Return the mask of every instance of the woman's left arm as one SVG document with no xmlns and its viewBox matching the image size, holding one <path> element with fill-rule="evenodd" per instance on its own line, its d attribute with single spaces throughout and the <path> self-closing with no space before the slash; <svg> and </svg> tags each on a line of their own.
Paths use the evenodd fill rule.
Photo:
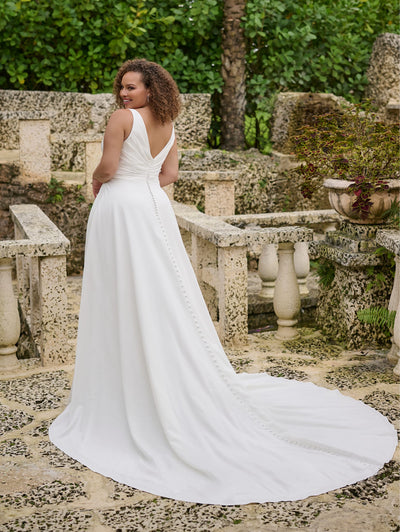
<svg viewBox="0 0 400 532">
<path fill-rule="evenodd" d="M 101 160 L 99 164 L 96 168 L 93 174 L 93 193 L 96 196 L 102 184 L 111 180 L 117 171 L 119 162 L 120 155 L 124 141 L 132 126 L 132 114 L 123 108 L 114 112 L 111 116 L 106 128 L 104 136 L 103 152 Z"/>
<path fill-rule="evenodd" d="M 178 178 L 178 165 L 179 167 L 178 158 L 177 142 L 176 138 L 163 164 L 160 172 L 159 177 L 160 186 L 163 187 L 171 183 L 175 182 Z"/>
</svg>

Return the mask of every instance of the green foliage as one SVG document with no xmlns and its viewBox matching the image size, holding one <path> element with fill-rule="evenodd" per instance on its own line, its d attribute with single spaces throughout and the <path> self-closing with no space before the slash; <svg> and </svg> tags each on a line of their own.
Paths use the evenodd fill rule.
<svg viewBox="0 0 400 532">
<path fill-rule="evenodd" d="M 330 261 L 321 257 L 318 261 L 311 261 L 310 263 L 313 268 L 315 268 L 317 273 L 319 277 L 318 283 L 325 288 L 329 288 L 333 281 L 335 276 L 335 269 L 334 264 Z"/>
<path fill-rule="evenodd" d="M 394 228 L 399 229 L 400 229 L 400 202 L 398 201 L 393 201 L 390 208 L 384 213 L 383 217 L 388 225 Z"/>
<path fill-rule="evenodd" d="M 213 92 L 221 87 L 220 70 L 220 38 L 221 12 L 218 0 L 194 0 L 183 4 L 177 0 L 139 0 L 124 2 L 104 0 L 5 0 L 0 7 L 0 87 L 12 89 L 101 92 L 111 91 L 113 78 L 119 65 L 128 58 L 143 57 L 160 62 L 176 77 L 182 92 Z"/>
<path fill-rule="evenodd" d="M 366 273 L 371 277 L 371 281 L 366 285 L 366 290 L 370 290 L 375 287 L 379 289 L 384 287 L 387 283 L 389 279 L 394 280 L 395 272 L 395 257 L 394 253 L 388 250 L 384 247 L 379 247 L 373 252 L 376 256 L 380 257 L 381 264 L 377 266 L 370 266 L 366 267 Z"/>
<path fill-rule="evenodd" d="M 141 57 L 157 61 L 170 71 L 182 92 L 207 92 L 214 95 L 214 118 L 209 142 L 214 148 L 219 145 L 218 95 L 221 91 L 221 36 L 223 0 L 127 0 L 20 0 L 2 0 L 0 7 L 0 88 L 12 89 L 97 92 L 111 92 L 113 78 L 119 65 L 128 58 Z M 362 96 L 366 83 L 365 75 L 374 40 L 382 32 L 400 32 L 396 0 L 317 0 L 247 0 L 244 28 L 247 41 L 247 96 L 246 143 L 266 153 L 271 149 L 268 140 L 269 122 L 275 94 L 280 91 L 294 90 L 299 91 L 330 92 L 357 100 Z"/>
<path fill-rule="evenodd" d="M 363 93 L 366 83 L 365 75 L 373 43 L 378 34 L 386 32 L 399 33 L 398 4 L 395 0 L 338 0 L 334 2 L 330 0 L 248 0 L 245 30 L 248 41 L 248 66 L 250 74 L 249 92 L 255 96 L 258 105 L 264 97 L 269 97 L 275 92 L 288 90 L 322 92 L 333 92 L 338 95 L 359 97 Z"/>
<path fill-rule="evenodd" d="M 390 332 L 393 328 L 396 315 L 396 310 L 390 311 L 386 308 L 380 307 L 372 307 L 365 309 L 359 310 L 357 313 L 357 317 L 361 322 L 374 325 L 378 327 L 382 330 L 390 337 Z"/>
<path fill-rule="evenodd" d="M 47 196 L 46 202 L 54 204 L 62 201 L 65 190 L 63 186 L 63 181 L 58 181 L 56 178 L 52 177 L 48 185 L 49 193 L 48 198 Z"/>
</svg>

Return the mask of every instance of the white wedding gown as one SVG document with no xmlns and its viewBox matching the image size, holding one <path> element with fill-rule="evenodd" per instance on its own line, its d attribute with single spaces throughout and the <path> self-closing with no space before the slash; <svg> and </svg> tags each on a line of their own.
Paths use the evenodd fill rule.
<svg viewBox="0 0 400 532">
<path fill-rule="evenodd" d="M 173 143 L 174 133 L 165 147 L 155 158 L 151 156 L 145 124 L 138 111 L 132 111 L 134 120 L 132 131 L 123 146 L 118 172 L 112 180 L 102 186 L 92 208 L 88 224 L 75 372 L 69 405 L 51 426 L 49 433 L 51 441 L 67 454 L 93 470 L 130 486 L 155 494 L 185 501 L 231 505 L 255 502 L 298 500 L 350 484 L 375 474 L 393 455 L 397 442 L 396 431 L 384 416 L 361 402 L 313 384 L 273 377 L 266 374 L 235 374 L 220 343 L 184 247 L 172 207 L 158 180 L 160 168 Z"/>
</svg>

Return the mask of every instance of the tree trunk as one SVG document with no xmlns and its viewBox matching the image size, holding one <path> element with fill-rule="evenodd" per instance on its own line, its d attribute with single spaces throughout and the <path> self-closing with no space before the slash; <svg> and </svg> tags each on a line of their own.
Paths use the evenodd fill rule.
<svg viewBox="0 0 400 532">
<path fill-rule="evenodd" d="M 222 75 L 224 83 L 221 101 L 221 147 L 228 150 L 241 149 L 245 148 L 244 126 L 245 122 L 246 91 L 245 78 L 245 51 L 246 53 L 244 31 L 241 25 L 241 20 L 245 13 L 246 0 L 224 0 L 224 13 L 222 43 Z"/>
</svg>

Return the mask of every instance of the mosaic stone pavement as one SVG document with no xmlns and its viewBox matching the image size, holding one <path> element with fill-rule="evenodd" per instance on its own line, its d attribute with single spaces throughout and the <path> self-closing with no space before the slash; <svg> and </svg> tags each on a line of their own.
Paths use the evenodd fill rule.
<svg viewBox="0 0 400 532">
<path fill-rule="evenodd" d="M 35 360 L 25 360 L 17 372 L 0 376 L 0 532 L 35 531 L 70 531 L 173 532 L 212 531 L 239 532 L 308 530 L 318 532 L 399 532 L 400 452 L 375 476 L 359 483 L 322 495 L 295 502 L 291 502 L 222 506 L 188 503 L 155 496 L 126 486 L 92 472 L 54 447 L 48 440 L 47 431 L 50 422 L 63 408 L 67 400 L 74 367 L 41 368 Z M 240 349 L 226 351 L 237 372 L 255 372 L 266 371 L 274 375 L 308 381 L 330 388 L 339 388 L 342 392 L 371 405 L 388 417 L 400 432 L 399 380 L 394 376 L 384 356 L 384 352 L 370 349 L 361 352 L 345 351 L 339 346 L 329 344 L 318 331 L 303 327 L 300 339 L 284 343 L 278 342 L 270 330 L 249 335 L 249 345 Z M 75 342 L 81 278 L 71 276 L 68 281 L 71 350 Z"/>
</svg>

